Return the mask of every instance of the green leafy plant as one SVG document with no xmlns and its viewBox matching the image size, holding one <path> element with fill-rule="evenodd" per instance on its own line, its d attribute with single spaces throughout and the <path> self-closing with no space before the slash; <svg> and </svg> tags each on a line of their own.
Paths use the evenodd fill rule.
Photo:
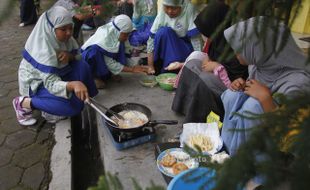
<svg viewBox="0 0 310 190">
<path fill-rule="evenodd" d="M 264 185 L 264 189 L 274 189 L 286 181 L 290 182 L 288 185 L 291 190 L 297 190 L 308 189 L 310 182 L 305 179 L 310 179 L 310 144 L 309 140 L 310 134 L 310 105 L 309 94 L 303 94 L 292 100 L 282 98 L 283 105 L 274 112 L 266 113 L 261 116 L 263 122 L 252 131 L 252 136 L 246 144 L 242 145 L 235 156 L 230 159 L 218 170 L 217 180 L 217 185 L 215 189 L 237 189 L 238 186 L 243 185 L 249 180 L 258 175 L 263 176 L 265 180 Z"/>
</svg>

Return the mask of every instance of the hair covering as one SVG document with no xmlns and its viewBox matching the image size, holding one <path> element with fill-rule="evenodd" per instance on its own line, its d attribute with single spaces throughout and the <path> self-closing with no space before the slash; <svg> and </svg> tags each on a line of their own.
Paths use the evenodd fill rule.
<svg viewBox="0 0 310 190">
<path fill-rule="evenodd" d="M 214 1 L 214 2 L 208 4 L 197 16 L 194 22 L 195 23 L 198 30 L 205 36 L 209 38 L 224 21 L 228 12 L 229 12 L 229 6 L 227 5 L 223 2 Z M 223 29 L 222 32 L 219 32 L 219 38 L 223 37 Z M 231 22 L 227 22 L 226 26 L 225 28 L 229 27 Z"/>
<path fill-rule="evenodd" d="M 165 26 L 170 27 L 176 32 L 179 37 L 185 37 L 189 31 L 192 31 L 196 29 L 196 27 L 193 21 L 196 17 L 198 13 L 198 11 L 192 4 L 187 1 L 180 1 L 180 5 L 182 6 L 182 11 L 179 16 L 175 18 L 171 18 L 165 13 L 163 9 L 160 9 L 160 10 L 155 20 L 151 29 L 151 33 L 154 34 L 162 27 Z M 169 2 L 171 1 L 166 1 Z"/>
<path fill-rule="evenodd" d="M 82 47 L 83 50 L 87 49 L 88 47 L 93 45 L 97 45 L 103 49 L 111 53 L 117 53 L 119 49 L 120 42 L 118 39 L 121 32 L 128 33 L 132 31 L 133 27 L 130 18 L 126 15 L 120 15 L 116 17 L 113 21 L 98 28 L 95 34 L 90 37 L 84 44 Z"/>
<path fill-rule="evenodd" d="M 211 60 L 217 61 L 221 63 L 226 69 L 229 77 L 232 81 L 239 77 L 246 78 L 247 76 L 247 67 L 240 64 L 238 60 L 234 57 L 224 60 L 220 60 L 220 58 L 223 53 L 227 49 L 227 55 L 234 53 L 227 42 L 224 37 L 224 29 L 230 26 L 230 21 L 228 21 L 224 28 L 219 31 L 216 29 L 222 25 L 225 20 L 226 16 L 230 9 L 228 5 L 227 6 L 224 2 L 214 1 L 210 3 L 199 13 L 194 22 L 196 26 L 200 33 L 202 33 L 205 37 L 210 38 L 216 31 L 217 33 L 215 37 L 211 39 L 211 43 L 208 49 L 208 54 Z"/>
<path fill-rule="evenodd" d="M 127 15 L 120 15 L 116 17 L 113 21 L 98 28 L 95 34 L 90 37 L 84 44 L 82 47 L 83 50 L 88 49 L 86 48 L 93 45 L 97 45 L 103 49 L 111 53 L 117 53 L 119 50 L 120 41 L 119 40 L 119 36 L 121 32 L 127 33 L 131 32 L 133 28 L 131 20 Z"/>
<path fill-rule="evenodd" d="M 132 32 L 133 28 L 130 17 L 127 16 L 127 15 L 121 14 L 123 15 L 120 15 L 116 17 L 115 18 L 113 22 L 112 22 L 119 31 L 124 33 L 128 33 Z"/>
<path fill-rule="evenodd" d="M 191 61 L 194 60 L 198 60 L 202 62 L 204 60 L 209 59 L 208 54 L 204 52 L 198 51 L 193 51 L 186 59 L 183 66 L 178 73 L 177 77 L 176 78 L 175 82 L 173 86 L 175 87 L 173 88 L 178 88 L 178 83 L 179 85 L 180 78 L 182 74 L 183 69 L 185 65 L 186 64 Z"/>
<path fill-rule="evenodd" d="M 164 5 L 171 6 L 182 6 L 184 2 L 184 0 L 163 0 L 162 4 Z"/>
<path fill-rule="evenodd" d="M 72 18 L 69 12 L 65 8 L 57 6 L 50 9 L 42 14 L 30 35 L 27 40 L 25 45 L 25 49 L 32 58 L 37 62 L 44 65 L 56 67 L 61 67 L 65 65 L 58 63 L 56 52 L 59 51 L 67 51 L 71 52 L 73 50 L 78 48 L 76 41 L 72 37 L 66 42 L 61 42 L 56 39 L 55 29 L 69 24 L 73 24 Z"/>
<path fill-rule="evenodd" d="M 215 33 L 217 29 L 225 20 L 226 15 L 229 11 L 229 6 L 222 2 L 214 1 L 210 3 L 199 13 L 194 22 L 196 26 L 200 33 L 202 33 L 205 37 L 210 38 Z M 218 34 L 212 40 L 212 42 L 208 52 L 211 59 L 213 60 L 217 60 L 220 56 L 224 50 L 224 49 L 227 45 L 229 47 L 224 37 L 224 29 L 230 26 L 230 21 L 228 21 L 225 27 L 220 31 L 218 31 Z M 233 52 L 232 49 L 231 52 Z"/>
<path fill-rule="evenodd" d="M 227 40 L 235 52 L 239 52 L 249 65 L 249 77 L 258 80 L 271 88 L 273 92 L 278 91 L 276 92 L 286 93 L 292 90 L 300 89 L 300 85 L 308 82 L 309 84 L 310 70 L 309 65 L 306 65 L 306 56 L 302 53 L 300 49 L 296 44 L 292 36 L 291 36 L 289 28 L 285 25 L 269 18 L 265 17 L 254 17 L 236 24 L 225 30 L 224 35 Z M 283 40 L 286 40 L 285 46 L 280 50 Z"/>
</svg>

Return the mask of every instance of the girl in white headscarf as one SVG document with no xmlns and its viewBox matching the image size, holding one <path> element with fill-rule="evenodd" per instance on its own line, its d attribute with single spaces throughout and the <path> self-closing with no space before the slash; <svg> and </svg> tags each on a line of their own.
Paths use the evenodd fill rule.
<svg viewBox="0 0 310 190">
<path fill-rule="evenodd" d="M 246 81 L 240 78 L 232 82 L 231 86 L 231 90 L 226 90 L 222 95 L 222 99 L 225 110 L 224 122 L 222 132 L 222 137 L 229 154 L 235 154 L 239 146 L 249 139 L 250 135 L 250 129 L 260 123 L 260 119 L 250 119 L 233 114 L 236 112 L 248 116 L 250 112 L 256 114 L 267 112 L 274 110 L 277 106 L 273 99 L 272 94 L 276 93 L 280 93 L 290 97 L 294 96 L 299 93 L 310 91 L 310 72 L 309 65 L 306 66 L 306 58 L 297 45 L 292 37 L 288 28 L 283 24 L 277 24 L 266 17 L 255 17 L 236 24 L 225 30 L 224 35 L 228 42 L 237 54 L 237 57 L 241 63 L 249 65 L 249 79 Z M 285 34 L 288 34 L 288 38 L 283 49 L 279 51 L 280 45 L 283 41 Z M 277 38 L 276 45 L 274 38 Z M 257 25 L 257 31 L 254 29 Z"/>
<path fill-rule="evenodd" d="M 97 88 L 104 88 L 104 82 L 102 81 L 107 79 L 112 75 L 110 74 L 117 75 L 122 71 L 127 72 L 140 73 L 147 72 L 147 67 L 139 66 L 131 66 L 129 65 L 133 63 L 128 62 L 129 66 L 126 67 L 128 54 L 127 56 L 125 52 L 125 44 L 132 29 L 132 25 L 131 21 L 129 17 L 125 15 L 119 15 L 111 22 L 98 28 L 95 34 L 90 37 L 84 44 L 82 47 L 82 56 L 85 61 L 88 62 L 91 67 L 92 72 L 96 82 Z"/>
<path fill-rule="evenodd" d="M 155 20 L 151 29 L 151 35 L 147 43 L 148 55 L 148 64 L 150 67 L 149 73 L 151 74 L 156 72 L 157 73 L 165 72 L 164 68 L 168 67 L 170 63 L 177 62 L 184 62 L 191 52 L 196 51 L 201 51 L 202 47 L 202 41 L 199 32 L 194 23 L 194 19 L 195 19 L 198 13 L 197 8 L 192 5 L 188 0 L 162 0 L 163 8 L 159 12 Z"/>
<path fill-rule="evenodd" d="M 77 114 L 83 109 L 84 101 L 90 96 L 96 95 L 97 91 L 87 63 L 78 60 L 77 52 L 78 46 L 76 42 L 72 37 L 72 32 L 73 24 L 71 15 L 65 8 L 56 6 L 42 14 L 27 41 L 23 53 L 23 59 L 19 68 L 19 89 L 22 96 L 16 97 L 13 101 L 13 105 L 15 109 L 18 121 L 22 125 L 33 125 L 36 121 L 32 116 L 32 110 L 37 109 L 44 112 L 43 116 L 52 116 L 49 114 L 60 116 L 72 116 Z"/>
</svg>

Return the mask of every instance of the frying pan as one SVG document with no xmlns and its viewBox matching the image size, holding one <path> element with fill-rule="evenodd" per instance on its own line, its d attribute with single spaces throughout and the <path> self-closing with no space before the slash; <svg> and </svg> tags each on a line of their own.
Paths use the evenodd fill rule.
<svg viewBox="0 0 310 190">
<path fill-rule="evenodd" d="M 138 111 L 146 115 L 148 119 L 148 122 L 140 126 L 131 128 L 121 128 L 113 123 L 107 120 L 105 120 L 106 125 L 113 131 L 120 132 L 128 132 L 133 133 L 142 131 L 144 127 L 153 127 L 158 124 L 176 125 L 179 122 L 176 120 L 151 120 L 152 113 L 150 109 L 147 107 L 141 104 L 135 103 L 122 103 L 124 104 L 119 104 L 111 107 L 110 110 L 114 111 L 114 112 L 118 113 L 125 110 L 129 110 L 134 111 L 132 110 Z M 107 112 L 106 111 L 106 116 L 110 117 L 113 115 Z"/>
</svg>

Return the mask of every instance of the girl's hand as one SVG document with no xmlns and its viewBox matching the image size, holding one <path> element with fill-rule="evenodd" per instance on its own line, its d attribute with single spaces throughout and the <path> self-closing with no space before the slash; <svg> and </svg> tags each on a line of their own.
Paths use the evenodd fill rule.
<svg viewBox="0 0 310 190">
<path fill-rule="evenodd" d="M 265 112 L 268 112 L 273 110 L 277 107 L 276 106 L 273 101 L 272 94 L 269 88 L 263 84 L 255 80 L 251 79 L 246 82 L 246 85 L 244 89 L 244 93 L 258 100 L 261 104 L 261 105 Z"/>
<path fill-rule="evenodd" d="M 263 101 L 264 99 L 272 97 L 271 93 L 268 87 L 262 84 L 256 80 L 252 79 L 248 80 L 247 79 L 246 84 L 244 89 L 244 93 L 260 101 L 262 100 Z"/>
<path fill-rule="evenodd" d="M 69 52 L 65 51 L 61 51 L 57 54 L 57 58 L 58 60 L 61 64 L 66 64 L 73 59 L 73 54 L 72 56 Z"/>
<path fill-rule="evenodd" d="M 148 66 L 147 73 L 148 74 L 150 75 L 155 74 L 155 70 L 154 67 Z"/>
<path fill-rule="evenodd" d="M 169 70 L 168 71 L 181 69 L 184 64 L 185 63 L 177 62 L 172 62 L 174 63 L 170 63 L 168 66 L 168 67 L 165 68 L 165 70 Z"/>
<path fill-rule="evenodd" d="M 135 73 L 143 73 L 148 74 L 149 68 L 148 66 L 141 66 L 137 65 L 132 67 L 132 72 Z"/>
<path fill-rule="evenodd" d="M 83 101 L 87 100 L 89 97 L 87 88 L 82 82 L 78 81 L 71 81 L 67 83 L 67 90 L 69 91 L 73 91 L 78 98 Z"/>
<path fill-rule="evenodd" d="M 206 72 L 213 72 L 216 67 L 220 66 L 220 64 L 218 62 L 212 61 L 208 59 L 205 59 L 202 64 L 202 70 Z"/>
<path fill-rule="evenodd" d="M 240 78 L 239 78 L 237 79 L 236 79 L 231 83 L 230 88 L 231 90 L 236 91 L 240 91 L 244 89 L 245 85 L 245 83 L 246 83 L 244 79 Z"/>
</svg>

